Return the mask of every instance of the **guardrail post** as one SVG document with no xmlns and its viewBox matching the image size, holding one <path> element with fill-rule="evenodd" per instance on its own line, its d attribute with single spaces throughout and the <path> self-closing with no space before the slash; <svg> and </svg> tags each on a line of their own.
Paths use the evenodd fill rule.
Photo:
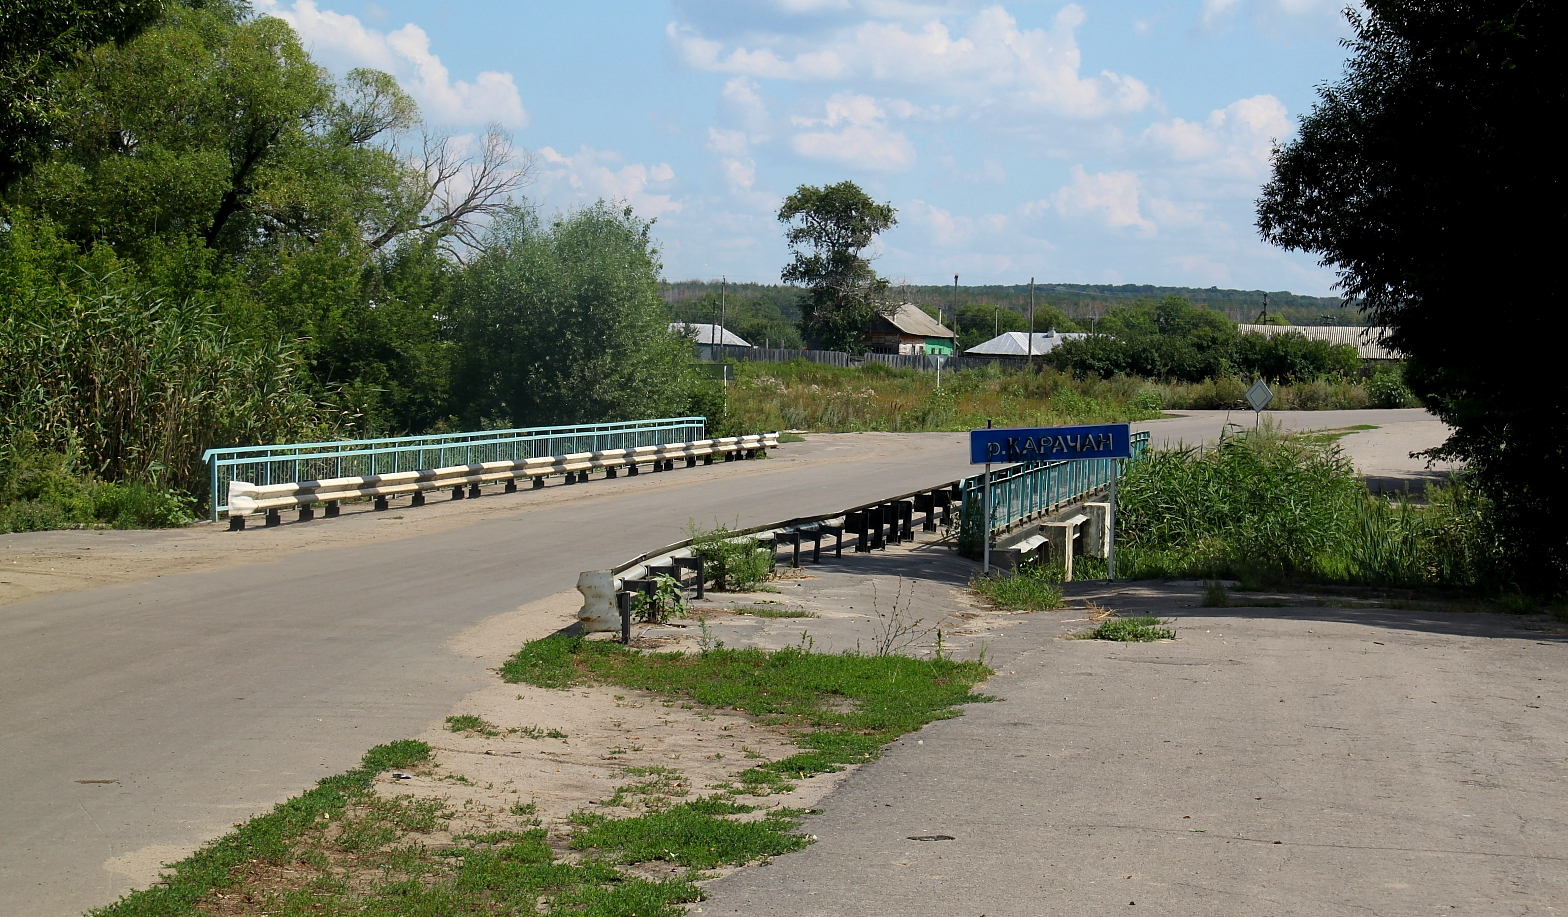
<svg viewBox="0 0 1568 917">
<path fill-rule="evenodd" d="M 388 499 L 386 496 L 375 496 L 373 507 L 375 511 L 384 511 L 389 508 Z"/>
<path fill-rule="evenodd" d="M 688 456 L 686 459 L 686 468 L 695 467 L 697 463 L 697 458 L 694 456 Z"/>
<path fill-rule="evenodd" d="M 265 521 L 265 527 L 274 527 L 281 524 L 281 520 L 279 510 L 275 509 L 266 510 Z"/>
<path fill-rule="evenodd" d="M 297 521 L 300 522 L 308 522 L 313 520 L 315 515 L 313 507 L 310 504 L 299 507 Z"/>
<path fill-rule="evenodd" d="M 630 592 L 620 591 L 616 597 L 620 617 L 622 645 L 629 645 L 631 637 L 632 611 L 632 596 Z"/>
<path fill-rule="evenodd" d="M 515 493 L 518 489 L 516 480 L 515 478 L 507 481 L 504 487 L 504 493 Z"/>
<path fill-rule="evenodd" d="M 243 531 L 245 528 L 245 517 L 242 515 L 235 515 L 231 514 L 228 518 L 229 522 L 228 531 Z"/>
<path fill-rule="evenodd" d="M 617 469 L 613 467 L 605 468 L 605 479 L 616 479 L 618 475 Z"/>
<path fill-rule="evenodd" d="M 869 550 L 868 541 L 868 525 L 867 512 L 863 510 L 847 513 L 845 517 L 844 531 L 857 535 L 854 553 L 864 553 Z"/>
<path fill-rule="evenodd" d="M 703 465 L 709 465 L 713 464 L 713 453 L 710 452 L 703 457 Z"/>
<path fill-rule="evenodd" d="M 477 498 L 481 496 L 481 490 L 480 485 L 476 482 L 469 484 L 467 497 L 472 498 Z"/>
<path fill-rule="evenodd" d="M 340 512 L 340 507 L 338 501 L 328 501 L 325 506 L 324 515 L 325 518 L 335 518 L 339 516 Z"/>
<path fill-rule="evenodd" d="M 914 540 L 913 524 L 914 506 L 913 502 L 908 500 L 898 502 L 899 514 L 899 521 L 902 527 L 902 536 L 904 540 Z"/>
<path fill-rule="evenodd" d="M 577 483 L 575 472 L 567 472 L 564 476 L 564 484 L 571 485 Z"/>
<path fill-rule="evenodd" d="M 420 507 L 425 505 L 426 499 L 423 491 L 416 491 L 411 494 L 410 503 L 410 507 Z"/>
<path fill-rule="evenodd" d="M 545 481 L 543 476 L 533 477 L 532 489 L 541 489 L 545 487 Z"/>
<path fill-rule="evenodd" d="M 634 462 L 627 462 L 627 470 L 628 476 L 635 476 L 639 474 L 638 464 Z"/>
<path fill-rule="evenodd" d="M 450 498 L 452 500 L 460 500 L 464 499 L 464 494 L 462 485 L 454 485 L 451 491 Z"/>
<path fill-rule="evenodd" d="M 870 550 L 886 549 L 886 542 L 883 525 L 884 521 L 884 514 L 881 505 L 867 510 L 867 517 L 868 525 L 871 530 Z"/>
</svg>

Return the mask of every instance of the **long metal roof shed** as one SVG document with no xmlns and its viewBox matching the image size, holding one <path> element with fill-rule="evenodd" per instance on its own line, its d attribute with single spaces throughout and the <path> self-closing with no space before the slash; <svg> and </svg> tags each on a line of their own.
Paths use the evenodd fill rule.
<svg viewBox="0 0 1568 917">
<path fill-rule="evenodd" d="M 1258 333 L 1270 336 L 1292 332 L 1299 333 L 1309 339 L 1320 340 L 1335 344 L 1344 344 L 1356 347 L 1358 355 L 1361 359 L 1384 360 L 1399 360 L 1399 354 L 1378 343 L 1387 329 L 1379 326 L 1366 327 L 1350 326 L 1291 326 L 1248 324 L 1238 324 L 1239 333 Z"/>
<path fill-rule="evenodd" d="M 1036 332 L 1031 336 L 1028 332 L 1016 331 L 1004 333 L 988 341 L 967 349 L 964 353 L 980 356 L 993 356 L 1026 357 L 1031 354 L 1040 355 L 1048 353 L 1065 341 L 1085 338 L 1089 334 L 1078 332 Z"/>
</svg>

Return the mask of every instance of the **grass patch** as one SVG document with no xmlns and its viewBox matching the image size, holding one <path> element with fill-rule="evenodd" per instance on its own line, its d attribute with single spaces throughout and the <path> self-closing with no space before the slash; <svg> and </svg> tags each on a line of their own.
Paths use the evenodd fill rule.
<svg viewBox="0 0 1568 917">
<path fill-rule="evenodd" d="M 181 917 L 192 913 L 198 901 L 232 884 L 232 872 L 251 865 L 281 866 L 293 860 L 297 840 L 327 823 L 340 818 L 351 803 L 364 802 L 376 775 L 387 770 L 409 768 L 426 761 L 432 753 L 428 745 L 420 741 L 406 740 L 375 747 L 366 753 L 359 768 L 322 780 L 308 792 L 279 804 L 270 812 L 252 819 L 171 867 L 158 885 L 126 895 L 113 904 L 90 912 L 93 917 Z"/>
<path fill-rule="evenodd" d="M 494 725 L 476 715 L 466 714 L 446 717 L 445 722 L 447 730 L 456 733 L 470 733 L 488 737 L 500 736 L 500 730 Z"/>
<path fill-rule="evenodd" d="M 792 833 L 802 812 L 795 810 L 775 810 L 758 820 L 738 821 L 728 817 L 753 812 L 755 807 L 720 798 L 706 798 L 675 806 L 663 811 L 625 819 L 610 819 L 596 814 L 580 813 L 573 820 L 585 829 L 570 842 L 573 849 L 592 850 L 624 865 L 657 860 L 672 862 L 690 869 L 705 870 L 721 865 L 737 865 L 802 849 L 809 844 L 808 838 Z"/>
<path fill-rule="evenodd" d="M 506 735 L 520 735 L 526 738 L 535 739 L 557 739 L 564 740 L 568 738 L 568 734 L 556 728 L 547 728 L 535 726 L 526 726 L 506 729 Z"/>
<path fill-rule="evenodd" d="M 1158 618 L 1150 616 L 1137 616 L 1128 618 L 1113 618 L 1103 622 L 1093 630 L 1082 635 L 1084 639 L 1092 639 L 1125 642 L 1151 642 L 1162 639 L 1174 639 L 1174 630 L 1158 626 L 1162 623 Z"/>
<path fill-rule="evenodd" d="M 1014 575 L 1002 574 L 982 575 L 970 580 L 970 588 L 995 607 L 1014 610 L 1031 611 L 1047 610 L 1061 607 L 1063 597 L 1060 571 L 1031 564 L 1025 566 Z"/>
<path fill-rule="evenodd" d="M 500 669 L 505 680 L 559 688 L 585 683 L 616 684 L 670 697 L 688 697 L 705 706 L 735 709 L 791 731 L 804 752 L 741 773 L 741 784 L 753 790 L 780 791 L 788 780 L 834 770 L 875 757 L 883 745 L 932 721 L 959 715 L 956 705 L 992 699 L 971 692 L 972 687 L 991 673 L 983 664 L 945 659 L 915 659 L 897 655 L 821 654 L 793 647 L 771 652 L 755 649 L 716 649 L 700 654 L 643 654 L 609 642 L 554 635 L 526 645 Z"/>
<path fill-rule="evenodd" d="M 359 769 L 322 781 L 316 788 L 251 821 L 173 867 L 163 884 L 128 895 L 91 917 L 181 917 L 214 909 L 228 914 L 226 899 L 241 898 L 244 911 L 283 917 L 390 917 L 562 913 L 591 917 L 675 917 L 685 912 L 681 905 L 701 898 L 693 875 L 657 882 L 627 876 L 600 856 L 569 864 L 557 860 L 542 829 L 488 831 L 455 836 L 453 846 L 431 851 L 419 837 L 448 826 L 451 816 L 440 800 L 379 797 L 370 786 L 375 775 L 387 769 L 412 767 L 428 759 L 430 747 L 412 740 L 372 749 Z M 684 861 L 726 862 L 748 850 L 797 849 L 805 840 L 781 831 L 793 825 L 782 814 L 760 823 L 780 838 L 742 836 L 727 841 L 729 822 L 704 828 L 696 819 L 706 810 L 694 807 L 677 825 Z M 634 862 L 651 841 L 643 823 L 619 830 L 613 820 L 600 818 L 594 826 L 606 849 L 622 862 Z M 513 806 L 512 815 L 533 816 L 532 803 Z"/>
<path fill-rule="evenodd" d="M 817 613 L 802 609 L 793 609 L 781 607 L 772 607 L 756 605 L 740 606 L 733 609 L 735 614 L 774 619 L 813 618 L 818 617 Z"/>
</svg>

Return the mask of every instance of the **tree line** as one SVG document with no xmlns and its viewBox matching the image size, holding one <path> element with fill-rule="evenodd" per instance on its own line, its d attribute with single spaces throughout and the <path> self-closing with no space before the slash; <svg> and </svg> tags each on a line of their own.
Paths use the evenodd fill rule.
<svg viewBox="0 0 1568 917">
<path fill-rule="evenodd" d="M 600 203 L 547 219 L 521 197 L 531 166 L 498 126 L 481 137 L 453 137 L 432 128 L 389 74 L 360 69 L 337 78 L 310 58 L 286 22 L 256 15 L 241 1 L 21 0 L 0 16 L 0 120 L 0 504 L 37 501 L 61 486 L 61 466 L 78 478 L 201 492 L 200 452 L 211 447 L 378 434 L 596 421 L 666 414 L 714 414 L 723 394 L 693 368 L 688 343 L 670 333 L 658 283 L 662 270 L 649 222 L 620 206 Z"/>
</svg>

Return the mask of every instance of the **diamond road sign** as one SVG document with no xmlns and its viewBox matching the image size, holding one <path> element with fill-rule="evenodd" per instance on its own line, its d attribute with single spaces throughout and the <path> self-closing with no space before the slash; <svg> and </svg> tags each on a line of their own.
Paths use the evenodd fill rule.
<svg viewBox="0 0 1568 917">
<path fill-rule="evenodd" d="M 1255 412 L 1262 412 L 1273 399 L 1274 395 L 1264 381 L 1260 379 L 1249 388 L 1245 396 L 1247 401 Z"/>
</svg>

